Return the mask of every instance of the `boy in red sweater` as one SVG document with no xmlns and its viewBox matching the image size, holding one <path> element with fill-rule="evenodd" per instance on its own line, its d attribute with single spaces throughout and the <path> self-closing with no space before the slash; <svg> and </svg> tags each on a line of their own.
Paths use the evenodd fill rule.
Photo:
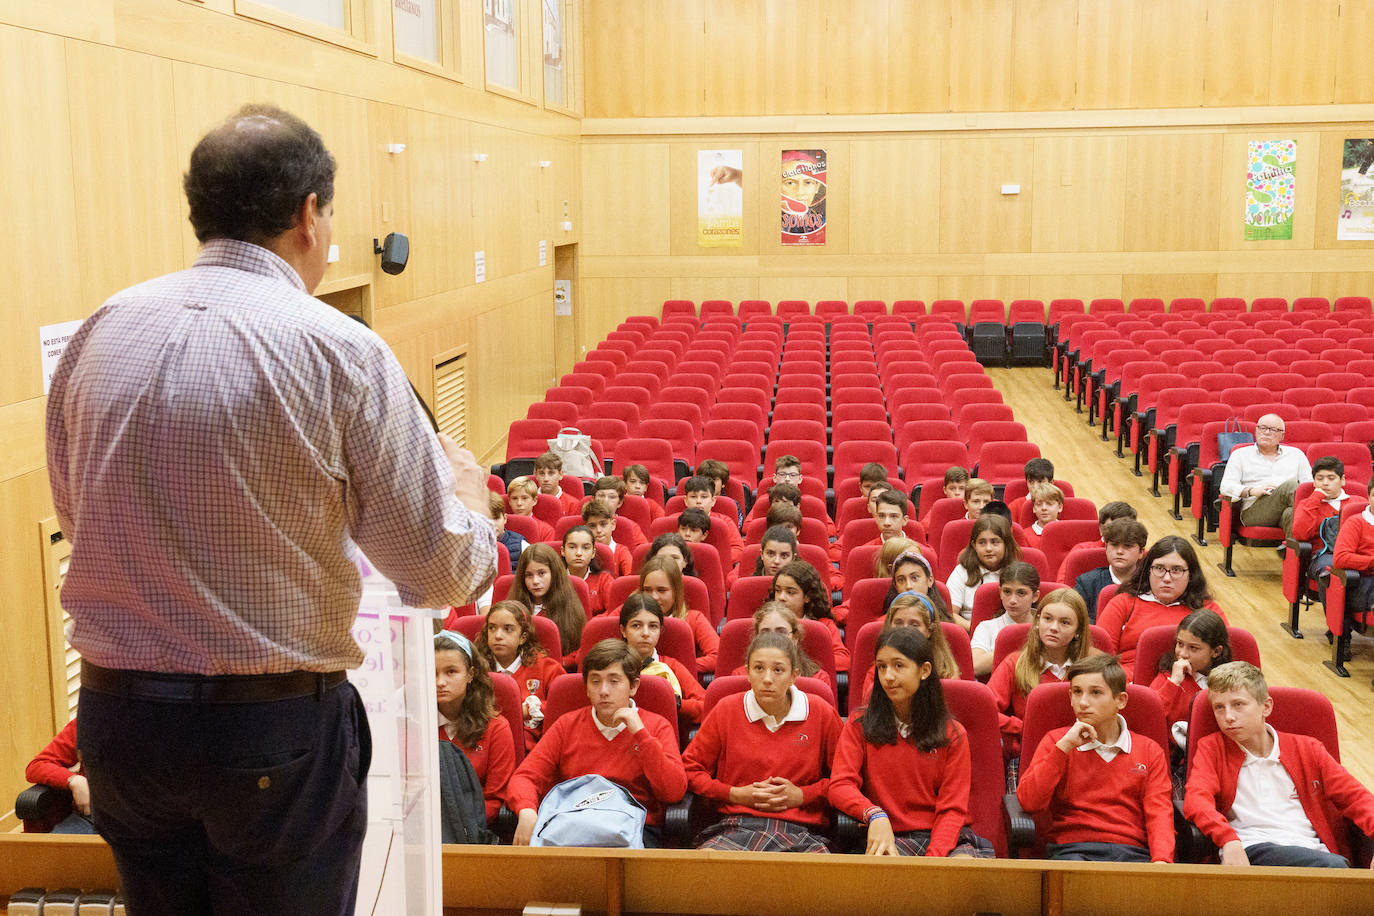
<svg viewBox="0 0 1374 916">
<path fill-rule="evenodd" d="M 1341 524 L 1334 548 L 1332 564 L 1336 569 L 1358 571 L 1361 575 L 1360 588 L 1354 592 L 1346 592 L 1347 610 L 1351 612 L 1365 611 L 1374 606 L 1374 512 L 1367 506 L 1361 513 L 1349 517 Z M 1374 503 L 1374 479 L 1370 479 L 1369 492 L 1370 500 Z"/>
<path fill-rule="evenodd" d="M 1208 695 L 1220 732 L 1199 739 L 1185 794 L 1184 814 L 1219 847 L 1221 864 L 1349 868 L 1351 853 L 1343 817 L 1351 818 L 1366 835 L 1374 835 L 1374 796 L 1334 760 L 1320 741 L 1309 736 L 1278 732 L 1265 722 L 1274 707 L 1262 672 L 1247 662 L 1233 662 L 1214 668 L 1208 679 Z"/>
<path fill-rule="evenodd" d="M 25 776 L 28 781 L 35 784 L 70 790 L 72 794 L 72 813 L 52 827 L 51 833 L 68 834 L 92 834 L 97 833 L 92 823 L 89 785 L 80 765 L 76 736 L 77 720 L 73 718 L 56 737 L 27 766 Z"/>
<path fill-rule="evenodd" d="M 563 462 L 558 455 L 550 451 L 539 456 L 534 460 L 533 475 L 540 492 L 554 496 L 558 500 L 561 516 L 579 515 L 583 499 L 583 493 L 572 493 L 562 490 L 561 485 L 563 474 Z"/>
<path fill-rule="evenodd" d="M 613 511 L 600 501 L 592 500 L 581 507 L 580 513 L 584 523 L 591 531 L 595 542 L 605 545 L 611 549 L 614 559 L 613 574 L 617 576 L 629 575 L 633 569 L 633 557 L 630 546 L 617 543 L 613 537 L 616 525 L 616 517 Z"/>
<path fill-rule="evenodd" d="M 631 701 L 638 688 L 641 667 L 639 658 L 622 640 L 604 640 L 596 644 L 583 659 L 583 678 L 592 708 L 566 713 L 545 730 L 544 736 L 509 779 L 507 800 L 519 817 L 512 845 L 529 845 L 538 813 L 539 800 L 557 783 L 586 774 L 599 774 L 623 787 L 648 810 L 644 841 L 646 847 L 658 847 L 665 805 L 682 800 L 688 785 L 671 724 L 657 714 L 636 708 Z"/>
<path fill-rule="evenodd" d="M 1318 544 L 1322 523 L 1326 520 L 1340 515 L 1351 497 L 1344 490 L 1345 482 L 1343 461 L 1333 456 L 1323 456 L 1313 463 L 1313 490 L 1305 497 L 1295 503 L 1292 530 L 1294 538 L 1312 543 L 1314 549 L 1310 568 L 1306 571 L 1309 576 L 1318 576 L 1322 569 L 1331 567 L 1334 543 Z"/>
<path fill-rule="evenodd" d="M 695 476 L 687 479 L 680 485 L 680 490 L 684 495 L 685 507 L 699 509 L 707 513 L 711 518 L 713 525 L 719 526 L 724 533 L 727 551 L 720 556 L 725 569 L 732 570 L 738 566 L 743 546 L 738 520 L 718 514 L 714 509 L 717 497 L 715 483 L 710 477 Z"/>
<path fill-rule="evenodd" d="M 1028 812 L 1049 812 L 1046 852 L 1050 859 L 1086 861 L 1142 862 L 1172 862 L 1175 844 L 1168 760 L 1163 750 L 1153 740 L 1130 733 L 1120 712 L 1127 704 L 1126 674 L 1114 656 L 1093 654 L 1070 665 L 1071 700 L 1077 723 L 1046 733 L 1016 787 L 1018 800 Z"/>
<path fill-rule="evenodd" d="M 699 849 L 793 852 L 828 852 L 824 839 L 817 835 L 828 823 L 826 803 L 831 765 L 842 728 L 834 709 L 794 687 L 800 660 L 797 646 L 788 636 L 768 631 L 755 636 L 746 655 L 751 690 L 724 698 L 708 715 L 683 757 L 691 791 L 716 802 L 724 818 L 698 836 Z"/>
</svg>

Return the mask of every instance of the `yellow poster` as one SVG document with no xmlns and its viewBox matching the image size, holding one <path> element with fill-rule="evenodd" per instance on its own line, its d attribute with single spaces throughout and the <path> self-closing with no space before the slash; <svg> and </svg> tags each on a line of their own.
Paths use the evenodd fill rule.
<svg viewBox="0 0 1374 916">
<path fill-rule="evenodd" d="M 698 152 L 698 243 L 700 247 L 741 247 L 743 222 L 742 150 L 703 150 Z"/>
</svg>

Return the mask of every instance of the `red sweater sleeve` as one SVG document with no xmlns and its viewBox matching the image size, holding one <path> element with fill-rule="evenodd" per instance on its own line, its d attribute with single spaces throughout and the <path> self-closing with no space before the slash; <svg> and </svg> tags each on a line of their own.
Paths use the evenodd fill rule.
<svg viewBox="0 0 1374 916">
<path fill-rule="evenodd" d="M 1292 534 L 1297 540 L 1310 541 L 1316 537 L 1322 520 L 1331 514 L 1325 502 L 1325 495 L 1315 487 L 1309 495 L 1295 504 L 1292 522 Z"/>
<path fill-rule="evenodd" d="M 1355 516 L 1347 519 L 1341 526 L 1333 552 L 1333 565 L 1338 568 L 1357 571 L 1362 573 L 1374 570 L 1374 532 L 1361 516 Z"/>
<path fill-rule="evenodd" d="M 1149 773 L 1143 801 L 1146 831 L 1152 862 L 1173 862 L 1176 840 L 1173 819 L 1172 785 L 1167 758 L 1163 749 L 1155 742 L 1142 736 L 1132 736 L 1149 750 L 1145 754 Z"/>
<path fill-rule="evenodd" d="M 1222 778 L 1226 768 L 1225 756 L 1227 739 L 1221 734 L 1213 733 L 1200 739 L 1193 751 L 1193 760 L 1185 789 L 1184 816 L 1191 821 L 1219 848 L 1238 837 L 1220 808 L 1223 793 Z M 1228 794 L 1234 796 L 1233 785 Z"/>
<path fill-rule="evenodd" d="M 704 706 L 705 692 L 693 673 L 688 671 L 677 659 L 662 655 L 659 659 L 666 664 L 678 680 L 681 691 L 681 702 L 680 711 L 682 716 L 694 722 L 700 723 Z"/>
<path fill-rule="evenodd" d="M 526 809 L 537 809 L 541 798 L 555 783 L 566 738 L 577 717 L 570 714 L 563 716 L 547 730 L 511 776 L 508 782 L 506 797 L 508 805 L 517 813 Z"/>
<path fill-rule="evenodd" d="M 1068 727 L 1054 730 L 1043 736 L 1028 766 L 1021 772 L 1016 792 L 1018 800 L 1027 812 L 1037 812 L 1049 809 L 1055 790 L 1063 778 L 1068 765 L 1068 755 L 1055 746 L 1057 742 L 1068 731 Z"/>
<path fill-rule="evenodd" d="M 1187 690 L 1188 679 L 1182 685 L 1173 683 L 1169 672 L 1159 672 L 1150 686 L 1159 695 L 1165 712 L 1167 724 L 1182 721 L 1188 721 L 1190 714 L 1192 701 L 1198 690 Z M 1195 681 L 1192 681 L 1193 687 L 1197 686 Z"/>
<path fill-rule="evenodd" d="M 969 741 L 966 732 L 960 724 L 951 719 L 949 733 L 950 743 L 943 749 L 944 765 L 935 801 L 935 814 L 927 856 L 946 857 L 956 844 L 960 830 L 968 822 L 969 802 L 971 786 L 971 757 Z"/>
<path fill-rule="evenodd" d="M 76 737 L 77 720 L 73 718 L 28 765 L 25 772 L 25 778 L 31 783 L 38 784 L 65 790 L 74 774 L 71 768 L 78 765 L 79 761 L 77 752 Z M 80 772 L 79 766 L 76 772 Z"/>
<path fill-rule="evenodd" d="M 988 685 L 996 700 L 999 716 L 999 726 L 1004 739 L 1015 737 L 1019 744 L 1019 737 L 1022 732 L 1022 720 L 1015 712 L 1015 695 L 1017 691 L 1015 676 L 1015 667 L 1020 655 L 1007 655 L 991 675 Z"/>
<path fill-rule="evenodd" d="M 875 803 L 861 792 L 864 780 L 867 745 L 863 734 L 862 717 L 856 716 L 846 723 L 839 736 L 832 766 L 828 797 L 831 806 L 863 823 L 864 812 Z"/>
<path fill-rule="evenodd" d="M 823 619 L 819 621 L 824 625 L 831 638 L 836 672 L 847 672 L 850 667 L 850 653 L 844 642 L 837 625 L 833 619 Z"/>
<path fill-rule="evenodd" d="M 483 790 L 487 821 L 493 821 L 506 797 L 507 786 L 515 768 L 513 738 L 509 724 L 503 716 L 498 715 L 490 722 L 483 739 L 487 747 L 487 770 L 483 782 Z"/>
<path fill-rule="evenodd" d="M 692 632 L 697 659 L 696 666 L 698 673 L 714 673 L 718 657 L 719 637 L 706 616 L 700 611 L 688 609 L 686 620 Z"/>
<path fill-rule="evenodd" d="M 707 716 L 683 755 L 688 787 L 693 793 L 718 802 L 728 802 L 731 785 L 716 778 L 717 767 L 723 750 L 725 730 L 724 724 L 728 716 L 727 706 L 739 701 L 738 696 L 732 696 L 717 704 Z"/>
<path fill-rule="evenodd" d="M 687 790 L 687 781 L 683 763 L 671 726 L 666 719 L 651 714 L 643 717 L 645 728 L 633 735 L 638 742 L 640 761 L 655 798 L 662 802 L 670 804 L 682 800 Z"/>
</svg>

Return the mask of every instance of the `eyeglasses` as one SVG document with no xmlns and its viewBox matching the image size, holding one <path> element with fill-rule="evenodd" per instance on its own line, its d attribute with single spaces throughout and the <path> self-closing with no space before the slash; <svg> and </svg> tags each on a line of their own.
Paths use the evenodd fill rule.
<svg viewBox="0 0 1374 916">
<path fill-rule="evenodd" d="M 1281 427 L 1275 427 L 1267 425 L 1260 425 L 1256 427 L 1257 432 L 1282 434 L 1286 431 Z"/>
<path fill-rule="evenodd" d="M 797 470 L 784 470 L 775 473 L 774 478 L 776 480 L 800 480 L 802 477 L 802 473 Z"/>
<path fill-rule="evenodd" d="M 1150 568 L 1150 572 L 1154 575 L 1161 578 L 1180 578 L 1188 575 L 1189 571 L 1187 567 L 1183 567 L 1167 566 L 1159 564 L 1153 564 Z"/>
</svg>

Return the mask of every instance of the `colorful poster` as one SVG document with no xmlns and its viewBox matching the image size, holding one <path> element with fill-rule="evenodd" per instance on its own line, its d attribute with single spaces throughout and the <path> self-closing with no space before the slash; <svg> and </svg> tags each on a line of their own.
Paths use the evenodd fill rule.
<svg viewBox="0 0 1374 916">
<path fill-rule="evenodd" d="M 1250 140 L 1248 144 L 1244 239 L 1249 240 L 1290 240 L 1292 235 L 1295 194 L 1296 140 Z"/>
<path fill-rule="evenodd" d="M 740 247 L 742 243 L 743 207 L 742 178 L 742 150 L 700 150 L 698 154 L 698 247 Z"/>
<path fill-rule="evenodd" d="M 1344 144 L 1341 178 L 1341 199 L 1338 215 L 1337 240 L 1374 240 L 1374 175 L 1369 174 L 1374 163 L 1374 139 L 1345 139 Z"/>
<path fill-rule="evenodd" d="M 788 246 L 825 245 L 827 170 L 826 150 L 783 150 L 781 160 L 781 243 Z"/>
</svg>

